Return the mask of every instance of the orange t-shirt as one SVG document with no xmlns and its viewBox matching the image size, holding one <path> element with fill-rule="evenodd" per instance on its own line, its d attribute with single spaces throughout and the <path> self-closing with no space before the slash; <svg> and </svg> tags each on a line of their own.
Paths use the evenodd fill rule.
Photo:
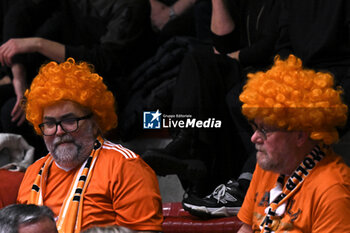
<svg viewBox="0 0 350 233">
<path fill-rule="evenodd" d="M 332 232 L 337 233 L 350 232 L 350 168 L 343 162 L 342 158 L 334 154 L 334 152 L 329 152 L 318 165 L 317 165 L 305 179 L 299 190 L 289 200 L 284 214 L 279 221 L 274 221 L 272 228 L 273 232 L 304 233 L 328 233 Z M 268 205 L 269 199 L 269 191 L 274 188 L 279 175 L 262 169 L 257 165 L 249 188 L 243 204 L 238 214 L 239 219 L 245 223 L 252 226 L 253 232 L 260 232 L 259 226 L 265 216 L 265 209 Z"/>
<path fill-rule="evenodd" d="M 83 196 L 82 227 L 83 230 L 95 225 L 121 225 L 136 230 L 140 230 L 161 231 L 163 218 L 162 213 L 162 205 L 157 178 L 153 170 L 135 153 L 121 146 L 105 141 L 93 169 L 91 179 Z M 53 163 L 50 169 L 45 190 L 43 190 L 43 203 L 51 208 L 57 217 L 72 183 L 75 173 L 79 168 L 74 169 L 66 172 Z M 26 172 L 20 188 L 17 200 L 18 203 L 27 203 L 29 199 L 31 189 L 35 179 L 40 169 L 44 162 L 44 159 L 40 159 L 28 168 Z"/>
</svg>

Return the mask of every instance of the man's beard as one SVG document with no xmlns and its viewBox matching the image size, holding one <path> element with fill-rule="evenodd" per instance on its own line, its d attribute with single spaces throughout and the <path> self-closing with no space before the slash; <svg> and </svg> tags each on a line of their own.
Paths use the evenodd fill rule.
<svg viewBox="0 0 350 233">
<path fill-rule="evenodd" d="M 53 143 L 53 149 L 51 153 L 53 157 L 56 162 L 57 163 L 64 166 L 65 165 L 73 165 L 73 164 L 77 165 L 83 163 L 89 155 L 89 152 L 82 149 L 84 143 L 80 144 L 77 143 L 71 135 L 67 134 L 66 134 L 61 137 L 56 137 Z M 68 144 L 61 144 L 63 143 L 67 142 L 66 143 Z"/>
</svg>

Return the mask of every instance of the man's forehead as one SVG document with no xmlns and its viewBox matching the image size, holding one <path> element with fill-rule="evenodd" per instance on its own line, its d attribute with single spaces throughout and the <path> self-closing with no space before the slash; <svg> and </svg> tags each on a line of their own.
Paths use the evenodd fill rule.
<svg viewBox="0 0 350 233">
<path fill-rule="evenodd" d="M 88 111 L 88 109 L 75 102 L 68 100 L 62 100 L 44 108 L 43 111 L 43 117 L 58 117 L 71 116 L 75 116 L 83 114 L 86 114 Z"/>
<path fill-rule="evenodd" d="M 265 127 L 269 126 L 271 126 L 265 123 L 264 122 L 263 120 L 259 118 L 254 118 L 252 122 L 257 126 L 261 127 L 262 126 L 267 126 Z"/>
<path fill-rule="evenodd" d="M 276 125 L 269 124 L 265 122 L 261 119 L 259 118 L 255 118 L 253 121 L 253 122 L 257 127 L 262 128 L 269 129 L 275 131 L 285 131 L 285 129 L 281 128 Z"/>
<path fill-rule="evenodd" d="M 55 222 L 47 217 L 45 217 L 37 221 L 32 223 L 22 224 L 19 227 L 18 232 L 21 233 L 32 233 L 42 232 L 53 233 L 57 233 Z"/>
</svg>

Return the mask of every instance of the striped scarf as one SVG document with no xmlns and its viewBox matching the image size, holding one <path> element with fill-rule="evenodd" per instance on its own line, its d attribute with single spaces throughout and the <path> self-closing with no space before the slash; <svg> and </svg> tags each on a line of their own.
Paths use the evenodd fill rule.
<svg viewBox="0 0 350 233">
<path fill-rule="evenodd" d="M 87 187 L 89 182 L 92 175 L 92 171 L 104 141 L 100 136 L 95 142 L 94 147 L 90 155 L 75 174 L 72 184 L 63 203 L 56 223 L 57 227 L 59 233 L 67 233 L 80 232 L 81 228 L 82 218 L 82 212 L 83 196 Z M 49 171 L 53 161 L 52 155 L 49 155 L 40 170 L 36 178 L 32 187 L 28 204 L 32 204 L 43 205 L 43 191 L 46 187 L 46 183 Z"/>
<path fill-rule="evenodd" d="M 270 233 L 274 232 L 272 229 L 272 224 L 274 219 L 278 218 L 284 214 L 284 210 L 278 213 L 278 208 L 286 205 L 286 201 L 293 195 L 294 195 L 301 186 L 301 185 L 305 179 L 319 162 L 320 162 L 325 155 L 325 153 L 321 150 L 319 146 L 315 146 L 311 153 L 306 156 L 302 162 L 288 179 L 283 189 L 274 199 L 266 209 L 266 215 L 261 224 L 260 223 L 261 233 Z M 278 178 L 276 187 L 280 186 L 284 181 L 284 175 L 280 175 Z"/>
</svg>

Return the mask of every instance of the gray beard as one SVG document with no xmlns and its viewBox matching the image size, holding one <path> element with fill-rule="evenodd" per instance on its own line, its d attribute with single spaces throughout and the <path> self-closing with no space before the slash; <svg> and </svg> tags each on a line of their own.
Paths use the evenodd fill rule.
<svg viewBox="0 0 350 233">
<path fill-rule="evenodd" d="M 79 158 L 79 156 L 78 156 L 81 149 L 82 148 L 75 144 L 70 144 L 68 145 L 60 145 L 54 149 L 52 155 L 56 162 L 60 164 L 65 164 L 74 162 L 78 160 Z"/>
<path fill-rule="evenodd" d="M 66 167 L 74 167 L 81 164 L 87 159 L 89 155 L 91 150 L 90 149 L 87 151 L 88 147 L 83 149 L 82 145 L 80 145 L 76 144 L 70 136 L 71 135 L 66 135 L 61 138 L 57 139 L 58 140 L 54 143 L 55 145 L 53 150 L 51 153 L 56 163 L 57 163 L 61 166 Z M 71 142 L 68 144 L 62 145 L 56 144 L 62 142 L 67 141 Z"/>
</svg>

